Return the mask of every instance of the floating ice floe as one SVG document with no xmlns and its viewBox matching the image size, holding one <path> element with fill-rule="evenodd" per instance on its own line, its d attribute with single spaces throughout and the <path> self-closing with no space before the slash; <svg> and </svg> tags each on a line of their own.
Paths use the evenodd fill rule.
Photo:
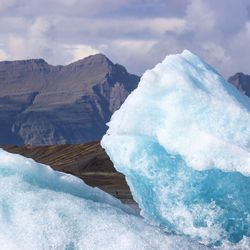
<svg viewBox="0 0 250 250">
<path fill-rule="evenodd" d="M 103 138 L 101 143 L 113 162 L 116 169 L 125 175 L 135 200 L 139 203 L 143 216 L 154 224 L 162 227 L 168 232 L 188 236 L 210 246 L 222 246 L 226 244 L 235 244 L 244 240 L 246 247 L 250 234 L 250 99 L 241 93 L 221 76 L 210 66 L 189 51 L 185 51 L 181 54 L 167 56 L 163 62 L 158 64 L 151 70 L 146 71 L 142 77 L 137 89 L 131 93 L 120 109 L 112 116 L 107 133 Z"/>
<path fill-rule="evenodd" d="M 127 250 L 132 249 L 136 249 L 140 250 L 145 249 L 188 249 L 204 249 L 206 248 L 183 237 L 167 235 L 158 228 L 147 224 L 141 217 L 136 216 L 132 210 L 121 203 L 121 202 L 97 188 L 92 188 L 88 186 L 81 180 L 70 175 L 53 171 L 50 167 L 37 163 L 32 160 L 16 155 L 8 153 L 0 149 L 0 250 L 25 250 L 30 249 L 41 250 L 91 250 L 122 249 Z"/>
</svg>

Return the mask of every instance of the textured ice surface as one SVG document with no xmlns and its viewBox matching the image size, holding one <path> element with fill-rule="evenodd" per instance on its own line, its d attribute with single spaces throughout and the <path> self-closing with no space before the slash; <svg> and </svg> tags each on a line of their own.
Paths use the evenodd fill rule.
<svg viewBox="0 0 250 250">
<path fill-rule="evenodd" d="M 250 237 L 250 111 L 250 99 L 239 92 L 219 75 L 213 68 L 187 50 L 181 54 L 168 56 L 151 70 L 145 72 L 136 90 L 132 92 L 120 109 L 112 116 L 107 133 L 102 140 L 102 145 L 109 155 L 117 170 L 125 174 L 134 197 L 141 207 L 143 216 L 155 223 L 163 226 L 165 230 L 189 236 L 206 244 L 217 245 L 228 242 L 237 243 L 245 236 Z"/>
<path fill-rule="evenodd" d="M 149 225 L 141 218 L 134 215 L 131 210 L 123 205 L 116 199 L 98 189 L 94 189 L 86 185 L 79 179 L 73 176 L 53 171 L 52 169 L 44 165 L 36 163 L 32 160 L 16 155 L 10 154 L 0 149 L 0 250 L 48 249 L 69 250 L 82 249 L 86 250 L 125 249 L 123 250 L 136 249 L 140 250 L 145 249 L 188 249 L 204 249 L 204 247 L 179 236 L 168 236 L 159 229 Z"/>
</svg>

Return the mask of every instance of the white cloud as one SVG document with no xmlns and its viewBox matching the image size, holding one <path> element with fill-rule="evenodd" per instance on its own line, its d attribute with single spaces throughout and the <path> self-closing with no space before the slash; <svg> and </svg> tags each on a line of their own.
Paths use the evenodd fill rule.
<svg viewBox="0 0 250 250">
<path fill-rule="evenodd" d="M 0 59 L 1 61 L 9 59 L 8 58 L 8 57 L 6 53 L 4 53 L 6 52 L 0 49 Z"/>
<path fill-rule="evenodd" d="M 181 18 L 168 18 L 162 17 L 160 18 L 143 18 L 139 19 L 131 18 L 118 18 L 120 19 L 107 18 L 104 20 L 98 18 L 94 20 L 93 19 L 77 18 L 70 18 L 62 19 L 61 25 L 65 24 L 68 22 L 73 22 L 75 26 L 70 28 L 74 29 L 76 27 L 82 27 L 81 31 L 85 34 L 96 37 L 100 37 L 102 36 L 106 38 L 109 37 L 115 39 L 121 39 L 122 36 L 129 36 L 129 40 L 131 39 L 136 40 L 140 35 L 155 36 L 160 37 L 164 36 L 166 32 L 170 31 L 180 33 L 185 29 L 187 24 L 185 20 Z"/>
<path fill-rule="evenodd" d="M 18 3 L 18 1 L 16 0 L 1 0 L 0 3 L 0 12 L 2 12 L 9 8 L 17 5 Z"/>
<path fill-rule="evenodd" d="M 113 41 L 109 44 L 105 46 L 107 47 L 101 51 L 106 54 L 109 57 L 115 62 L 117 62 L 126 66 L 129 72 L 140 74 L 144 72 L 145 68 L 151 67 L 152 66 L 152 62 L 155 63 L 155 62 L 154 58 L 151 58 L 150 52 L 157 42 L 157 40 L 143 40 L 123 39 L 125 40 L 120 39 L 118 40 Z"/>
<path fill-rule="evenodd" d="M 168 31 L 180 32 L 185 28 L 186 24 L 185 20 L 181 18 L 165 18 L 161 17 L 163 18 L 155 18 L 133 19 L 135 20 L 127 19 L 120 20 L 117 22 L 110 22 L 109 24 L 110 28 L 114 27 L 120 30 L 121 33 L 124 30 L 131 32 L 135 31 L 142 32 L 142 31 L 150 33 L 156 35 L 163 35 Z"/>
<path fill-rule="evenodd" d="M 189 29 L 201 33 L 205 32 L 207 33 L 212 31 L 215 27 L 215 23 L 216 19 L 214 11 L 208 6 L 207 1 L 201 0 L 192 0 L 188 6 L 187 7 L 186 14 L 186 18 L 188 25 Z"/>
<path fill-rule="evenodd" d="M 51 47 L 53 43 L 50 40 L 50 34 L 51 24 L 43 18 L 38 18 L 31 24 L 26 34 L 22 35 L 10 34 L 5 45 L 6 49 L 6 53 L 11 60 L 16 59 L 38 58 L 51 58 L 53 52 Z"/>
<path fill-rule="evenodd" d="M 64 45 L 64 47 L 68 52 L 71 56 L 70 61 L 68 62 L 73 62 L 81 59 L 90 55 L 92 55 L 100 53 L 100 51 L 96 48 L 93 47 L 89 45 L 81 44 L 77 44 L 75 45 Z"/>
<path fill-rule="evenodd" d="M 134 54 L 134 56 L 138 56 L 140 54 L 144 54 L 148 52 L 157 41 L 155 40 L 134 40 L 130 39 L 132 40 L 115 40 L 114 43 L 113 41 L 111 46 L 114 47 L 118 48 L 118 51 L 127 51 L 125 52 L 126 54 L 130 51 L 131 54 Z"/>
<path fill-rule="evenodd" d="M 101 52 L 106 54 L 110 59 L 125 65 L 131 72 L 140 73 L 164 58 L 167 54 L 179 52 L 186 48 L 201 56 L 219 70 L 224 76 L 228 76 L 236 71 L 243 71 L 250 74 L 249 62 L 250 58 L 249 48 L 250 38 L 250 29 L 249 18 L 246 5 L 250 5 L 249 0 L 208 0 L 158 0 L 154 1 L 136 0 L 83 0 L 45 0 L 41 1 L 35 0 L 0 0 L 0 31 L 1 43 L 0 60 L 7 57 L 9 60 L 41 57 L 53 64 L 62 64 L 83 58 L 83 57 Z"/>
<path fill-rule="evenodd" d="M 124 24 L 131 28 L 132 30 L 136 28 L 142 31 L 146 31 L 156 35 L 165 35 L 166 32 L 169 31 L 180 33 L 186 28 L 186 22 L 184 19 L 180 18 L 154 18 L 148 19 L 150 18 L 146 19 L 136 20 L 125 22 L 126 23 Z"/>
<path fill-rule="evenodd" d="M 208 1 L 204 0 L 190 0 L 186 10 L 186 15 L 182 17 L 186 21 L 186 26 L 179 32 L 175 32 L 168 34 L 165 38 L 160 40 L 154 47 L 153 56 L 150 58 L 159 58 L 160 60 L 162 54 L 174 53 L 179 52 L 186 48 L 192 51 L 200 56 L 215 67 L 220 73 L 227 77 L 238 71 L 243 71 L 246 73 L 250 73 L 249 63 L 250 59 L 250 54 L 246 52 L 249 50 L 250 37 L 248 31 L 247 25 L 248 21 L 247 12 L 247 1 L 242 0 L 238 1 L 230 0 L 223 0 L 219 1 L 213 0 Z M 240 17 L 235 17 L 240 13 Z"/>
<path fill-rule="evenodd" d="M 207 58 L 207 60 L 213 62 L 215 66 L 216 65 L 220 65 L 222 67 L 227 67 L 227 64 L 229 64 L 231 59 L 232 59 L 228 54 L 225 48 L 217 44 L 212 43 L 208 42 L 210 43 L 204 43 L 202 46 L 204 53 L 203 53 L 205 58 Z"/>
<path fill-rule="evenodd" d="M 226 66 L 228 71 L 231 72 L 242 72 L 250 74 L 250 69 L 249 65 L 250 59 L 249 47 L 250 41 L 250 21 L 249 21 L 245 23 L 245 24 L 239 32 L 232 37 L 227 46 L 228 48 L 228 52 L 229 50 L 231 55 L 231 59 L 229 62 Z"/>
</svg>

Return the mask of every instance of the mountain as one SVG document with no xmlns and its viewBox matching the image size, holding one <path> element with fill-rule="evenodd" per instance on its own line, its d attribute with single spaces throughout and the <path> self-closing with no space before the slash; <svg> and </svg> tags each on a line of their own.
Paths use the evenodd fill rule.
<svg viewBox="0 0 250 250">
<path fill-rule="evenodd" d="M 38 145 L 74 143 L 80 143 L 100 139 L 106 130 L 106 122 L 108 122 L 113 112 L 118 109 L 130 92 L 136 88 L 139 81 L 139 77 L 128 73 L 126 69 L 121 65 L 112 63 L 104 54 L 97 54 L 78 61 L 65 66 L 52 66 L 42 59 L 36 59 L 16 61 L 0 61 L 0 144 L 14 144 L 21 145 L 25 144 Z"/>
<path fill-rule="evenodd" d="M 241 73 L 236 73 L 235 75 L 230 77 L 228 80 L 231 83 L 238 89 L 242 92 L 246 94 L 249 98 L 250 96 L 250 75 L 248 75 Z"/>
<path fill-rule="evenodd" d="M 104 150 L 98 141 L 82 144 L 76 144 L 72 145 L 68 144 L 61 145 L 39 146 L 27 146 L 3 145 L 2 147 L 7 151 L 11 153 L 16 153 L 35 160 L 38 162 L 51 166 L 55 170 L 72 174 L 80 178 L 89 185 L 98 187 L 104 191 L 109 193 L 119 199 L 124 203 L 135 204 L 129 188 L 123 175 L 115 170 L 112 163 Z"/>
</svg>

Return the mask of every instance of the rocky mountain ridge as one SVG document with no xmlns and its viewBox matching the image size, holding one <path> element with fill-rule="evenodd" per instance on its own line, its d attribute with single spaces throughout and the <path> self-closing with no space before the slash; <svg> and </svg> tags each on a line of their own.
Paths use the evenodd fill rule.
<svg viewBox="0 0 250 250">
<path fill-rule="evenodd" d="M 228 81 L 234 85 L 234 86 L 242 92 L 249 97 L 250 97 L 250 75 L 245 74 L 241 72 L 239 72 L 229 78 Z"/>
<path fill-rule="evenodd" d="M 42 59 L 36 59 L 16 61 L 8 61 L 0 62 L 0 144 L 15 144 L 19 145 L 26 144 L 39 145 L 73 143 L 80 143 L 100 139 L 106 130 L 106 122 L 108 122 L 113 112 L 117 110 L 132 90 L 136 88 L 139 81 L 139 77 L 128 73 L 126 69 L 121 65 L 112 63 L 104 54 L 97 54 L 78 61 L 65 66 L 52 66 Z"/>
</svg>

